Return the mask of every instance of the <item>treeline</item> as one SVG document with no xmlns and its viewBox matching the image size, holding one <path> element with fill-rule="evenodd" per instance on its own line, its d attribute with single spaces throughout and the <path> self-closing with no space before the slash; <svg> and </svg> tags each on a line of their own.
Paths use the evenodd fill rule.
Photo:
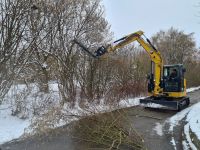
<svg viewBox="0 0 200 150">
<path fill-rule="evenodd" d="M 135 96 L 146 93 L 146 75 L 150 68 L 150 61 L 144 51 L 138 46 L 131 45 L 111 55 L 106 59 L 102 60 L 96 60 L 87 56 L 73 41 L 73 39 L 78 39 L 90 49 L 95 50 L 100 46 L 110 42 L 112 38 L 109 25 L 105 18 L 104 10 L 100 0 L 60 0 L 56 1 L 50 0 L 3 0 L 0 4 L 1 13 L 0 24 L 0 101 L 2 101 L 4 96 L 9 90 L 13 83 L 28 85 L 35 82 L 41 92 L 49 93 L 49 81 L 55 81 L 58 85 L 60 94 L 62 98 L 62 103 L 68 102 L 73 106 L 78 99 L 81 102 L 87 101 L 91 102 L 95 100 L 106 99 L 106 102 L 116 102 L 122 98 Z M 200 84 L 200 79 L 197 74 L 200 69 L 200 57 L 193 38 L 193 34 L 186 34 L 182 31 L 172 28 L 167 31 L 160 31 L 152 37 L 152 41 L 161 52 L 165 61 L 167 64 L 180 63 L 184 63 L 187 70 L 186 78 L 187 77 L 189 86 L 195 86 Z"/>
<path fill-rule="evenodd" d="M 155 46 L 160 50 L 164 60 L 165 65 L 166 64 L 184 64 L 186 71 L 187 87 L 198 86 L 200 85 L 200 78 L 198 74 L 200 70 L 200 50 L 197 46 L 193 36 L 195 34 L 193 33 L 187 34 L 180 30 L 173 28 L 168 29 L 170 30 L 164 31 L 160 31 L 153 36 L 152 40 Z"/>
</svg>

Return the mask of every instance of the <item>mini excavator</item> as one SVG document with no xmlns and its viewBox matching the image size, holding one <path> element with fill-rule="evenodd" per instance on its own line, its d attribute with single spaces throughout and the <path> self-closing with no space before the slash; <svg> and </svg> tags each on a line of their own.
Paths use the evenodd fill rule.
<svg viewBox="0 0 200 150">
<path fill-rule="evenodd" d="M 137 41 L 144 49 L 150 57 L 151 61 L 151 71 L 148 75 L 147 80 L 148 78 L 148 97 L 141 99 L 140 100 L 140 104 L 144 106 L 144 107 L 148 107 L 152 108 L 157 107 L 162 109 L 175 110 L 180 110 L 186 107 L 190 104 L 190 99 L 186 95 L 186 80 L 184 77 L 184 75 L 186 71 L 182 64 L 164 65 L 163 64 L 163 60 L 159 50 L 157 50 L 146 36 L 145 36 L 143 31 L 138 31 L 136 32 L 128 35 L 120 39 L 119 39 L 112 43 L 107 46 L 102 46 L 100 47 L 93 53 L 86 47 L 76 39 L 73 41 L 77 44 L 87 53 L 91 56 L 95 58 L 99 58 L 103 57 L 106 53 L 110 53 L 127 45 L 135 41 Z"/>
</svg>

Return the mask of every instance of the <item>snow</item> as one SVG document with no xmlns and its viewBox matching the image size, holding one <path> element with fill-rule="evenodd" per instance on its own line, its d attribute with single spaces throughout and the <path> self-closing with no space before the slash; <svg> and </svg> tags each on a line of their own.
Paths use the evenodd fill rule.
<svg viewBox="0 0 200 150">
<path fill-rule="evenodd" d="M 173 128 L 178 125 L 179 125 L 179 121 L 183 119 L 191 109 L 191 107 L 189 107 L 185 109 L 180 112 L 179 112 L 175 115 L 170 118 L 169 118 L 168 122 L 170 123 L 169 131 L 173 131 Z"/>
<path fill-rule="evenodd" d="M 200 86 L 196 87 L 189 88 L 185 91 L 187 92 L 192 92 L 197 90 L 200 89 Z"/>
<path fill-rule="evenodd" d="M 199 102 L 185 109 L 180 112 L 179 112 L 167 120 L 167 121 L 169 124 L 170 125 L 169 130 L 172 133 L 177 131 L 174 131 L 174 127 L 178 125 L 181 120 L 185 120 L 184 130 L 184 134 L 187 140 L 182 142 L 184 149 L 189 149 L 188 146 L 194 150 L 196 150 L 197 149 L 193 143 L 192 141 L 193 141 L 190 136 L 190 132 L 193 132 L 197 137 L 199 141 L 200 139 L 200 114 L 200 102 Z M 200 87 L 197 87 L 193 88 L 187 89 L 187 92 L 192 92 L 196 90 L 200 89 Z"/>
<path fill-rule="evenodd" d="M 108 104 L 105 104 L 103 99 L 100 100 L 100 104 L 96 104 L 88 103 L 84 104 L 88 107 L 84 109 L 80 108 L 78 104 L 76 103 L 75 107 L 72 110 L 67 103 L 64 106 L 64 110 L 66 110 L 72 114 L 76 115 L 80 115 L 82 114 L 87 115 L 99 113 L 110 112 L 114 110 L 124 108 L 136 106 L 140 104 L 140 99 L 145 98 L 143 97 L 135 97 L 137 98 L 132 98 L 121 100 L 118 105 L 119 106 L 112 106 Z"/>
<path fill-rule="evenodd" d="M 3 143 L 19 137 L 22 135 L 23 135 L 25 128 L 29 126 L 30 124 L 30 120 L 26 119 L 26 120 L 19 119 L 18 117 L 11 116 L 11 109 L 10 105 L 0 105 L 0 144 L 2 144 Z"/>
<path fill-rule="evenodd" d="M 171 142 L 174 147 L 174 150 L 178 150 L 176 148 L 176 145 L 174 137 L 172 137 Z"/>
<path fill-rule="evenodd" d="M 163 136 L 163 125 L 157 122 L 153 130 L 156 131 L 157 135 L 162 136 Z"/>
<path fill-rule="evenodd" d="M 54 83 L 49 83 L 50 89 L 50 94 L 46 94 L 38 92 L 39 89 L 38 89 L 36 85 L 32 84 L 28 87 L 24 84 L 13 85 L 6 96 L 5 95 L 5 99 L 3 102 L 0 106 L 0 144 L 18 138 L 24 134 L 24 133 L 29 131 L 28 127 L 30 126 L 33 118 L 34 109 L 40 110 L 43 113 L 49 109 L 48 107 L 52 106 L 56 103 L 49 104 L 49 105 L 45 107 L 45 105 L 54 101 L 54 99 L 58 99 L 59 98 L 58 89 Z M 17 106 L 16 102 L 23 102 L 23 105 L 22 112 L 14 116 L 12 115 L 14 110 L 16 110 Z"/>
<path fill-rule="evenodd" d="M 42 65 L 43 68 L 47 68 L 48 66 L 46 62 L 45 61 Z"/>
<path fill-rule="evenodd" d="M 192 145 L 192 140 L 190 138 L 189 129 L 196 135 L 199 140 L 200 140 L 200 122 L 199 124 L 200 116 L 200 102 L 196 104 L 183 110 L 170 118 L 168 121 L 170 125 L 169 131 L 172 132 L 173 132 L 174 127 L 178 125 L 181 120 L 185 119 L 186 123 L 184 127 L 184 133 L 188 142 L 189 142 L 190 147 L 194 147 L 193 143 Z"/>
<path fill-rule="evenodd" d="M 191 139 L 190 134 L 189 128 L 190 128 L 189 124 L 186 124 L 184 127 L 184 132 L 186 136 L 186 139 L 188 143 L 192 150 L 197 150 L 196 146 L 193 144 Z"/>
<path fill-rule="evenodd" d="M 140 103 L 140 99 L 146 98 L 144 97 L 135 97 L 137 98 L 132 98 L 124 100 L 121 100 L 119 103 L 120 108 L 130 107 L 139 105 Z"/>
<path fill-rule="evenodd" d="M 200 112 L 200 103 L 198 103 L 194 105 L 188 114 L 187 117 L 186 121 L 187 121 L 190 128 L 192 132 L 194 132 L 198 139 L 200 140 L 200 121 L 199 123 L 200 119 L 200 114 L 199 116 Z"/>
<path fill-rule="evenodd" d="M 186 141 L 184 140 L 182 141 L 183 149 L 184 150 L 189 150 L 190 149 Z"/>
<path fill-rule="evenodd" d="M 141 104 L 141 106 L 153 108 L 163 108 L 167 107 L 159 104 L 149 103 L 147 104 Z"/>
</svg>

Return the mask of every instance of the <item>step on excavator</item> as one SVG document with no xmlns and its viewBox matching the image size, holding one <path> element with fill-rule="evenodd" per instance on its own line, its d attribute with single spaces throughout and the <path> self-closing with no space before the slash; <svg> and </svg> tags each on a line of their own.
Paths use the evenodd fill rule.
<svg viewBox="0 0 200 150">
<path fill-rule="evenodd" d="M 74 39 L 74 42 L 79 45 L 82 49 L 84 51 L 94 58 L 102 58 L 105 54 L 113 52 L 118 49 L 122 48 L 127 45 L 135 41 L 137 41 L 144 49 L 150 57 L 151 61 L 151 71 L 148 75 L 148 97 L 141 99 L 140 100 L 140 104 L 145 107 L 151 108 L 155 108 L 173 110 L 178 110 L 178 111 L 186 107 L 190 104 L 190 100 L 188 96 L 187 98 L 186 91 L 186 80 L 184 77 L 184 75 L 186 71 L 182 64 L 163 65 L 163 60 L 160 51 L 156 49 L 147 37 L 145 36 L 143 31 L 138 31 L 136 32 L 128 35 L 123 37 L 124 38 L 119 39 L 112 43 L 106 46 L 102 46 L 100 47 L 93 53 L 85 46 L 80 42 L 76 39 Z"/>
</svg>

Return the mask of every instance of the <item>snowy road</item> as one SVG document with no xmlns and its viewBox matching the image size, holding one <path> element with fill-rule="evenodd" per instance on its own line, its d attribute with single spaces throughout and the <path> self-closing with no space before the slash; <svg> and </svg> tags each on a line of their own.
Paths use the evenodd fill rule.
<svg viewBox="0 0 200 150">
<path fill-rule="evenodd" d="M 148 150 L 191 150 L 189 149 L 195 150 L 200 149 L 200 147 L 198 147 L 198 141 L 197 144 L 196 144 L 193 138 L 195 134 L 199 140 L 200 138 L 200 125 L 198 119 L 200 119 L 200 102 L 200 90 L 198 90 L 188 94 L 191 100 L 191 105 L 187 108 L 181 111 L 182 112 L 153 110 L 147 109 L 145 110 L 139 107 L 137 108 L 137 112 L 139 117 L 132 117 L 133 123 L 134 123 L 137 130 L 141 133 L 144 138 L 145 142 L 145 144 Z M 131 114 L 131 109 L 130 112 Z"/>
<path fill-rule="evenodd" d="M 187 133 L 190 132 L 190 125 L 187 120 L 188 119 L 187 114 L 188 116 L 190 111 L 194 106 L 197 109 L 196 103 L 200 101 L 200 90 L 189 93 L 189 96 L 191 100 L 191 103 L 196 105 L 194 105 L 178 113 L 174 111 L 149 109 L 145 109 L 141 106 L 137 106 L 129 108 L 126 108 L 122 110 L 127 112 L 130 120 L 134 126 L 144 139 L 146 148 L 149 150 L 163 150 L 184 149 L 186 150 L 192 148 L 191 141 L 188 140 L 194 140 L 187 136 L 191 135 Z M 37 137 L 33 137 L 29 139 L 26 139 L 22 141 L 14 141 L 0 146 L 3 150 L 7 149 L 14 150 L 32 150 L 36 149 L 38 150 L 42 150 L 46 149 L 51 150 L 57 149 L 62 150 L 74 150 L 85 149 L 81 144 L 77 144 L 76 140 L 70 138 L 66 133 L 66 127 L 57 129 L 49 135 L 44 135 Z M 170 129 L 173 128 L 173 130 Z"/>
<path fill-rule="evenodd" d="M 200 149 L 200 143 L 199 145 L 200 137 L 200 113 L 200 102 L 199 104 L 200 98 L 200 91 L 197 91 L 193 93 L 190 93 L 191 101 L 191 106 L 187 108 L 168 119 L 165 123 L 169 125 L 169 132 L 171 135 L 171 137 L 172 141 L 176 141 L 174 144 L 175 149 L 181 149 L 179 148 L 186 150 L 192 148 L 190 149 L 195 150 Z M 182 135 L 178 137 L 176 134 L 177 130 L 179 130 L 179 133 Z"/>
</svg>

